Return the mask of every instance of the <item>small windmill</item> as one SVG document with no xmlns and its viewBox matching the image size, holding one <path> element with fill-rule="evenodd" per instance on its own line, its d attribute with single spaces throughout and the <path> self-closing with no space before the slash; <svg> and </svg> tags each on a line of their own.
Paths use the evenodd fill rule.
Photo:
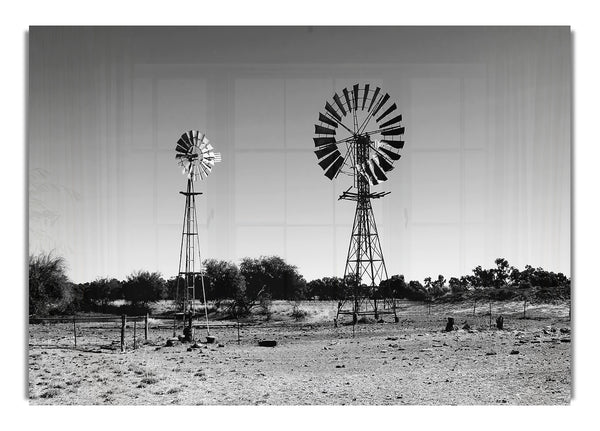
<svg viewBox="0 0 600 431">
<path fill-rule="evenodd" d="M 345 269 L 344 278 L 351 276 L 352 282 L 352 294 L 339 303 L 337 314 L 352 314 L 355 322 L 358 315 L 374 314 L 375 318 L 387 309 L 391 308 L 397 321 L 394 298 L 384 298 L 384 310 L 378 310 L 377 302 L 376 287 L 382 280 L 387 279 L 387 273 L 371 203 L 371 200 L 383 197 L 390 192 L 371 192 L 371 185 L 375 186 L 387 180 L 387 173 L 393 169 L 393 163 L 401 158 L 399 151 L 405 145 L 401 138 L 405 128 L 401 126 L 402 116 L 396 111 L 397 105 L 390 102 L 390 95 L 382 92 L 380 87 L 372 88 L 369 83 L 362 86 L 356 84 L 349 88 L 344 88 L 341 96 L 335 93 L 332 100 L 325 103 L 324 112 L 319 112 L 318 122 L 315 126 L 315 152 L 319 165 L 325 172 L 325 176 L 332 180 L 342 173 L 352 176 L 354 191 L 351 186 L 338 199 L 356 201 L 356 209 Z M 343 307 L 348 299 L 352 299 L 352 309 L 348 310 Z"/>
<path fill-rule="evenodd" d="M 196 196 L 203 193 L 194 191 L 194 182 L 198 179 L 205 179 L 216 163 L 221 161 L 221 153 L 215 153 L 213 148 L 204 134 L 193 129 L 181 135 L 176 146 L 176 158 L 182 169 L 182 173 L 187 176 L 187 190 L 179 192 L 185 196 L 185 205 L 177 282 L 177 296 L 183 286 L 184 294 L 182 309 L 184 320 L 188 318 L 188 325 L 184 330 L 184 336 L 189 340 L 194 339 L 193 328 L 193 320 L 196 314 L 195 306 L 196 290 L 196 278 L 200 276 L 206 322 L 207 335 L 210 336 L 210 332 L 204 285 L 204 272 L 201 266 L 201 262 L 195 200 Z"/>
</svg>

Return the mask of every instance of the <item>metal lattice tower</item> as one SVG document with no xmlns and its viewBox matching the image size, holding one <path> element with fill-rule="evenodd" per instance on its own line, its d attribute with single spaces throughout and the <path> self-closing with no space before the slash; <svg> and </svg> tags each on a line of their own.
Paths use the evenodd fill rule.
<svg viewBox="0 0 600 431">
<path fill-rule="evenodd" d="M 377 319 L 380 314 L 393 313 L 397 320 L 394 298 L 378 298 L 377 291 L 380 282 L 388 277 L 372 207 L 371 200 L 383 197 L 390 192 L 371 192 L 371 186 L 387 180 L 386 172 L 393 170 L 393 162 L 401 158 L 397 150 L 403 149 L 404 141 L 399 139 L 405 130 L 401 125 L 402 115 L 390 116 L 397 108 L 395 103 L 386 106 L 390 98 L 388 93 L 383 94 L 378 86 L 373 90 L 368 83 L 363 86 L 356 84 L 350 88 L 344 88 L 341 96 L 335 92 L 332 103 L 326 102 L 324 114 L 319 112 L 319 124 L 315 124 L 315 153 L 326 176 L 332 180 L 342 173 L 353 176 L 353 185 L 338 198 L 357 202 L 344 274 L 344 279 L 350 290 L 339 304 L 337 314 L 352 314 L 355 322 L 358 315 L 374 315 Z M 383 309 L 378 309 L 378 300 L 383 300 Z M 347 116 L 351 118 L 351 125 L 345 122 Z M 347 137 L 339 137 L 338 132 L 345 133 Z M 348 301 L 353 305 L 347 308 Z"/>
<path fill-rule="evenodd" d="M 181 306 L 182 318 L 184 322 L 184 337 L 190 341 L 195 339 L 193 321 L 196 316 L 195 304 L 197 283 L 199 278 L 204 307 L 207 335 L 210 336 L 210 330 L 204 284 L 204 272 L 202 268 L 196 208 L 196 197 L 203 193 L 194 191 L 194 183 L 197 178 L 204 179 L 210 172 L 215 163 L 221 161 L 220 153 L 214 153 L 213 148 L 203 133 L 193 130 L 183 134 L 177 142 L 176 151 L 176 157 L 183 168 L 183 173 L 187 175 L 187 184 L 186 191 L 179 192 L 185 196 L 185 205 L 182 232 L 178 274 L 177 278 L 176 301 L 179 302 L 179 293 L 183 291 Z M 185 322 L 187 318 L 187 327 Z"/>
<path fill-rule="evenodd" d="M 377 299 L 373 298 L 371 294 L 381 281 L 388 278 L 385 263 L 370 199 L 384 197 L 388 193 L 371 193 L 369 181 L 363 175 L 355 175 L 357 193 L 347 191 L 341 195 L 340 199 L 356 201 L 356 209 L 344 274 L 344 280 L 349 276 L 353 276 L 351 281 L 357 284 L 353 287 L 352 310 L 352 315 L 367 314 L 371 311 L 378 317 Z M 369 138 L 358 138 L 354 145 L 355 153 L 355 159 L 359 163 L 364 163 L 368 157 Z M 338 313 L 343 312 L 343 301 L 338 308 Z M 361 289 L 362 284 L 365 288 Z"/>
</svg>

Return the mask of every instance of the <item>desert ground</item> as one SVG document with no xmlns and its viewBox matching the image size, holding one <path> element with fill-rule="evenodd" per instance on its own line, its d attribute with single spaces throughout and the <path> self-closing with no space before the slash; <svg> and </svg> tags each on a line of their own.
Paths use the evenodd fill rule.
<svg viewBox="0 0 600 431">
<path fill-rule="evenodd" d="M 239 343 L 235 322 L 212 319 L 211 334 L 218 339 L 213 345 L 199 342 L 197 348 L 191 348 L 189 343 L 167 343 L 173 334 L 168 321 L 151 319 L 148 341 L 138 323 L 134 350 L 132 324 L 127 327 L 127 350 L 120 353 L 120 322 L 90 322 L 77 324 L 78 347 L 73 344 L 73 325 L 69 323 L 41 323 L 29 325 L 29 396 L 31 404 L 208 405 L 418 405 L 564 405 L 571 401 L 571 337 L 568 303 L 530 305 L 524 318 L 522 302 L 493 303 L 492 316 L 504 315 L 504 330 L 491 327 L 488 304 L 480 304 L 473 315 L 473 304 L 436 305 L 430 310 L 421 304 L 405 302 L 399 311 L 399 322 L 395 324 L 392 316 L 383 316 L 384 322 L 352 325 L 350 319 L 334 328 L 335 302 L 306 301 L 295 305 L 308 314 L 300 321 L 292 316 L 292 303 L 275 301 L 270 321 L 261 316 L 241 326 Z M 454 317 L 457 330 L 444 332 L 446 317 Z M 260 347 L 259 340 L 276 340 L 276 347 Z M 199 327 L 195 334 L 199 341 L 205 340 L 206 328 Z"/>
</svg>

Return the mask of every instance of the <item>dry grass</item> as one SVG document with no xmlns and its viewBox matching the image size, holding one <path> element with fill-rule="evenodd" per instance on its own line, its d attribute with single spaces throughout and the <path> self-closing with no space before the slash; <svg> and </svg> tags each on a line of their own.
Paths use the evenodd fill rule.
<svg viewBox="0 0 600 431">
<path fill-rule="evenodd" d="M 109 345 L 119 337 L 118 331 L 83 328 L 78 350 L 73 348 L 70 325 L 30 325 L 29 390 L 31 404 L 292 404 L 566 404 L 570 401 L 571 367 L 570 326 L 567 304 L 530 306 L 527 319 L 522 319 L 522 303 L 493 304 L 493 316 L 504 314 L 505 331 L 489 328 L 488 304 L 480 304 L 473 315 L 472 304 L 433 305 L 430 316 L 423 305 L 404 303 L 398 325 L 387 315 L 385 323 L 332 326 L 336 303 L 304 301 L 297 306 L 307 313 L 305 319 L 296 323 L 292 314 L 294 303 L 273 301 L 273 322 L 242 327 L 239 346 L 235 327 L 213 328 L 211 332 L 224 347 L 213 344 L 189 351 L 187 345 L 164 346 L 171 333 L 170 328 L 151 326 L 150 342 L 133 351 L 131 347 L 122 355 L 119 350 L 99 349 L 98 345 Z M 441 332 L 449 315 L 460 325 L 467 321 L 473 331 Z M 277 340 L 276 348 L 258 347 L 257 342 L 266 339 Z M 206 335 L 201 328 L 197 337 Z"/>
</svg>

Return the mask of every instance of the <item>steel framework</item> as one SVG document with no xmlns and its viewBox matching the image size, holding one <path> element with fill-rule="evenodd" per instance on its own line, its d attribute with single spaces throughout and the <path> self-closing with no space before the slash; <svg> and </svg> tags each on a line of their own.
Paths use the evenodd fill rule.
<svg viewBox="0 0 600 431">
<path fill-rule="evenodd" d="M 387 271 L 371 203 L 371 199 L 378 199 L 390 193 L 388 192 L 371 193 L 369 180 L 363 175 L 356 172 L 354 178 L 356 192 L 351 192 L 351 187 L 338 198 L 357 202 L 344 273 L 344 281 L 350 284 L 351 290 L 351 298 L 347 297 L 338 304 L 337 314 L 352 314 L 354 322 L 361 315 L 373 315 L 377 320 L 380 314 L 393 313 L 397 321 L 394 298 L 383 298 L 384 304 L 383 310 L 378 309 L 378 299 L 374 292 L 381 281 L 388 278 Z M 369 156 L 369 147 L 373 144 L 368 136 L 355 135 L 353 142 L 355 166 L 364 166 Z M 352 306 L 350 310 L 344 307 L 350 299 Z"/>
<path fill-rule="evenodd" d="M 177 279 L 177 296 L 183 289 L 184 296 L 182 299 L 182 316 L 184 323 L 184 336 L 191 340 L 195 340 L 193 321 L 196 317 L 195 301 L 196 297 L 196 282 L 199 276 L 201 284 L 203 302 L 204 306 L 207 334 L 210 335 L 210 330 L 206 305 L 206 298 L 204 284 L 204 272 L 202 272 L 196 211 L 196 196 L 201 195 L 203 193 L 194 191 L 194 181 L 188 177 L 186 191 L 180 191 L 181 194 L 185 196 L 185 206 L 182 231 L 178 276 Z"/>
</svg>

